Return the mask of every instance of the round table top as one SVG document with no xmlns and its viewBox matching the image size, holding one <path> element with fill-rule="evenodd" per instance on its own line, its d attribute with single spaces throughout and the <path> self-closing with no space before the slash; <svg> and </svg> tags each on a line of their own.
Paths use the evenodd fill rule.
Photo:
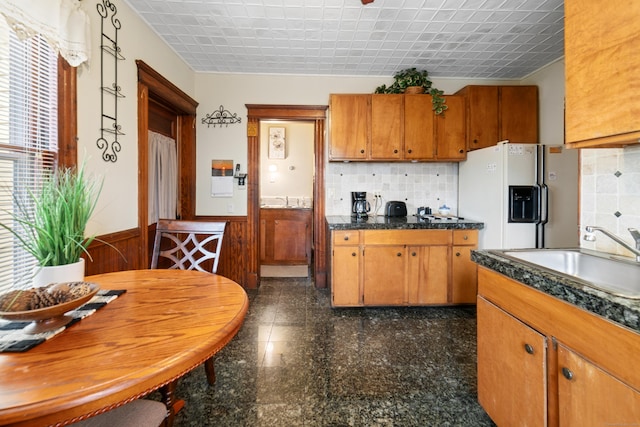
<svg viewBox="0 0 640 427">
<path fill-rule="evenodd" d="M 85 277 L 85 281 L 97 283 L 102 289 L 115 290 L 125 289 L 125 293 L 90 316 L 83 319 L 49 340 L 23 353 L 0 353 L 0 425 L 19 423 L 43 425 L 67 421 L 115 407 L 147 394 L 179 378 L 199 365 L 216 353 L 233 338 L 241 326 L 248 308 L 248 298 L 243 288 L 232 280 L 218 275 L 193 271 L 157 269 L 124 271 Z"/>
</svg>

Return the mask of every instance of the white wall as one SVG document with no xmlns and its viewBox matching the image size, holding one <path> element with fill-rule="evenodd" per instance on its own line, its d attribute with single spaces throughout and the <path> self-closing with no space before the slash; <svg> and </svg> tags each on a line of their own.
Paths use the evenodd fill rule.
<svg viewBox="0 0 640 427">
<path fill-rule="evenodd" d="M 308 207 L 313 198 L 314 166 L 314 143 L 315 127 L 313 122 L 295 121 L 261 121 L 260 132 L 260 157 L 261 161 L 260 168 L 261 172 L 260 181 L 260 200 L 267 200 L 263 203 L 271 204 L 269 200 L 279 197 L 288 197 L 291 204 L 297 204 L 300 200 L 300 206 L 305 199 Z M 268 155 L 269 127 L 285 127 L 285 140 L 286 147 L 284 159 L 270 159 Z M 278 170 L 273 172 L 268 169 L 272 165 Z M 275 204 L 282 204 L 275 200 Z"/>
<path fill-rule="evenodd" d="M 564 59 L 561 59 L 535 72 L 522 81 L 521 84 L 526 85 L 538 85 L 539 95 L 539 129 L 540 143 L 548 145 L 562 145 L 564 142 L 564 95 L 565 91 L 564 80 Z"/>
<path fill-rule="evenodd" d="M 316 105 L 327 105 L 330 93 L 373 93 L 377 85 L 392 83 L 391 77 L 358 77 L 225 74 L 197 73 L 195 80 L 197 99 L 200 103 L 198 108 L 197 141 L 198 158 L 196 168 L 196 215 L 246 215 L 246 191 L 236 188 L 231 199 L 211 198 L 208 181 L 209 163 L 212 158 L 228 158 L 241 163 L 242 169 L 246 171 L 247 151 L 246 120 L 247 111 L 245 104 Z M 349 214 L 350 192 L 356 183 L 366 183 L 362 191 L 382 190 L 385 200 L 403 200 L 407 196 L 410 208 L 427 204 L 433 206 L 438 203 L 455 204 L 457 199 L 457 166 L 453 164 L 431 164 L 427 163 L 411 164 L 372 163 L 368 164 L 348 163 L 331 163 L 326 168 L 327 205 L 326 214 Z M 243 118 L 243 123 L 213 128 L 202 124 L 200 119 L 221 106 Z M 518 84 L 518 82 L 457 79 L 434 79 L 432 85 L 450 94 L 469 84 Z M 382 185 L 368 179 L 376 172 L 378 177 L 393 176 Z M 399 172 L 403 177 L 406 169 L 411 172 L 408 180 L 402 181 L 394 176 Z M 233 205 L 234 212 L 228 212 L 229 203 Z M 437 194 L 446 194 L 438 200 Z M 376 185 L 381 188 L 367 188 Z"/>
<path fill-rule="evenodd" d="M 103 161 L 96 142 L 100 135 L 100 18 L 94 4 L 82 2 L 91 19 L 92 59 L 90 66 L 81 68 L 78 74 L 78 137 L 79 161 L 86 157 L 89 171 L 106 179 L 96 213 L 89 225 L 89 233 L 104 234 L 137 226 L 137 69 L 134 60 L 141 59 L 199 102 L 197 127 L 196 210 L 197 215 L 228 215 L 228 203 L 221 203 L 210 197 L 210 160 L 215 158 L 232 159 L 246 171 L 247 152 L 246 121 L 246 104 L 327 105 L 330 93 L 372 93 L 379 84 L 392 82 L 390 77 L 365 77 L 217 74 L 194 73 L 130 8 L 125 1 L 114 1 L 122 27 L 119 33 L 119 44 L 126 60 L 119 62 L 118 82 L 125 97 L 118 102 L 119 123 L 125 135 L 120 138 L 122 149 L 115 163 Z M 348 214 L 350 191 L 382 191 L 384 199 L 407 199 L 410 209 L 422 205 L 452 204 L 457 198 L 457 164 L 332 163 L 327 165 L 327 214 Z M 581 187 L 581 224 L 604 226 L 631 241 L 625 228 L 640 226 L 640 155 L 638 146 L 624 149 L 598 150 L 582 150 Z M 541 143 L 552 144 L 563 142 L 564 129 L 564 62 L 558 61 L 536 72 L 520 82 L 452 79 L 433 79 L 434 85 L 449 94 L 468 84 L 537 84 L 540 89 L 540 127 Z M 243 123 L 221 128 L 206 127 L 200 120 L 206 115 L 221 106 L 240 115 Z M 234 207 L 232 215 L 246 215 L 246 191 L 237 190 L 229 201 Z M 615 251 L 605 238 L 598 238 L 597 248 Z"/>
<path fill-rule="evenodd" d="M 102 161 L 102 153 L 95 143 L 100 136 L 101 116 L 100 93 L 100 79 L 101 63 L 100 59 L 101 19 L 94 2 L 81 2 L 91 20 L 92 57 L 89 67 L 81 67 L 78 71 L 78 162 L 86 158 L 89 172 L 104 177 L 104 185 L 95 214 L 88 225 L 88 234 L 103 234 L 137 227 L 138 140 L 137 135 L 137 68 L 134 60 L 141 59 L 194 99 L 194 73 L 130 8 L 126 2 L 115 0 L 113 4 L 117 7 L 117 17 L 122 24 L 118 36 L 118 43 L 126 60 L 118 62 L 118 82 L 126 98 L 118 100 L 118 121 L 125 135 L 119 138 L 122 148 L 115 163 Z M 114 63 L 110 57 L 107 66 L 110 73 Z M 106 30 L 113 31 L 112 27 L 106 23 Z M 105 102 L 113 102 L 106 95 Z"/>
</svg>

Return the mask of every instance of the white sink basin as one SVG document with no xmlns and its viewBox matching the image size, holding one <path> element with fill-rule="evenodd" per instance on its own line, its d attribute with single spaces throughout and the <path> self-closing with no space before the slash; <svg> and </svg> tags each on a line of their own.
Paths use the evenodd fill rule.
<svg viewBox="0 0 640 427">
<path fill-rule="evenodd" d="M 489 251 L 505 257 L 515 259 L 519 261 L 576 279 L 593 288 L 627 298 L 640 299 L 640 264 L 632 260 L 626 261 L 608 254 L 580 249 L 526 249 L 522 250 Z"/>
<path fill-rule="evenodd" d="M 264 204 L 260 206 L 260 207 L 264 209 L 310 209 L 310 207 L 300 206 L 290 206 L 280 205 Z"/>
</svg>

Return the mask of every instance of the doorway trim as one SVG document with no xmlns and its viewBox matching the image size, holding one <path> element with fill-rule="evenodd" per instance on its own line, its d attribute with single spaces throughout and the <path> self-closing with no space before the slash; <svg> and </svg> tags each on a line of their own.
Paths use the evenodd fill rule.
<svg viewBox="0 0 640 427">
<path fill-rule="evenodd" d="M 315 174 L 313 193 L 313 254 L 312 275 L 315 280 L 315 286 L 324 289 L 327 285 L 327 267 L 325 215 L 325 190 L 324 186 L 325 166 L 325 128 L 327 105 L 289 105 L 245 104 L 248 111 L 247 136 L 248 161 L 247 210 L 247 230 L 248 244 L 247 287 L 256 289 L 260 284 L 260 230 L 259 223 L 260 203 L 259 199 L 260 195 L 259 181 L 260 173 L 260 120 L 310 121 L 314 123 L 314 132 Z"/>
<path fill-rule="evenodd" d="M 196 179 L 194 166 L 196 159 L 196 142 L 195 125 L 197 102 L 144 62 L 140 60 L 135 60 L 138 71 L 138 225 L 140 232 L 139 260 L 144 266 L 149 258 L 148 216 L 148 156 L 149 102 L 153 100 L 161 104 L 176 114 L 176 142 L 178 149 L 178 167 L 179 171 L 178 198 L 180 205 L 178 209 L 183 219 L 192 219 L 195 215 L 195 183 Z"/>
</svg>

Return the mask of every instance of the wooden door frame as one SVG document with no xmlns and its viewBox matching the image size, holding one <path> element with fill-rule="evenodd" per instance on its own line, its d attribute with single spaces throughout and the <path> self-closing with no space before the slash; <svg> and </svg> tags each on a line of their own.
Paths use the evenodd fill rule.
<svg viewBox="0 0 640 427">
<path fill-rule="evenodd" d="M 267 120 L 309 121 L 314 123 L 315 175 L 313 193 L 313 262 L 312 271 L 316 287 L 324 289 L 327 285 L 327 268 L 324 183 L 325 167 L 325 156 L 324 147 L 327 105 L 283 105 L 245 104 L 248 111 L 247 136 L 248 157 L 247 212 L 248 262 L 247 287 L 256 289 L 260 284 L 260 229 L 259 225 L 260 201 L 260 120 Z"/>
<path fill-rule="evenodd" d="M 141 60 L 135 60 L 138 70 L 138 225 L 140 236 L 139 258 L 144 264 L 149 257 L 149 240 L 147 232 L 148 212 L 148 156 L 149 101 L 153 99 L 177 114 L 176 142 L 178 147 L 179 193 L 179 210 L 183 219 L 191 219 L 195 217 L 195 191 L 196 175 L 195 171 L 196 153 L 196 135 L 195 126 L 197 102 L 160 74 Z"/>
</svg>

